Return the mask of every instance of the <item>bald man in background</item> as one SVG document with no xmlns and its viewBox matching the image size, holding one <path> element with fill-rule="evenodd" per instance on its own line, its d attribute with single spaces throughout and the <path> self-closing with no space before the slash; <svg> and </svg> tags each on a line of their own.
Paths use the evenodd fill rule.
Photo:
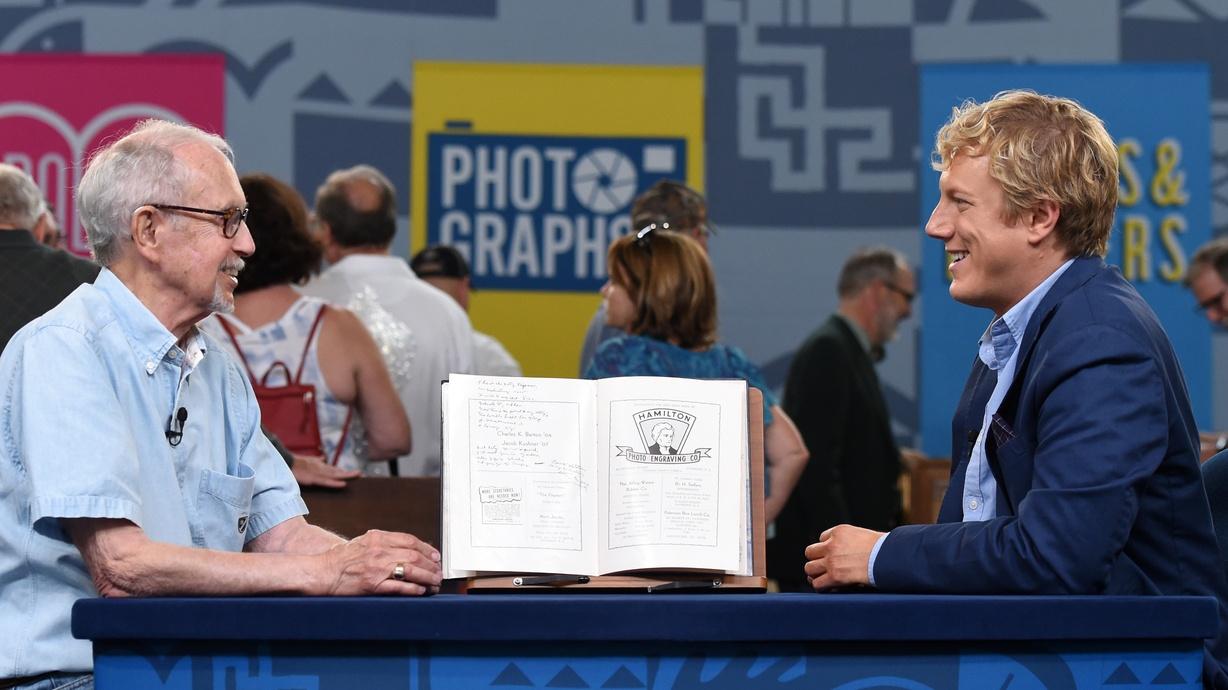
<svg viewBox="0 0 1228 690">
<path fill-rule="evenodd" d="M 330 267 L 306 285 L 302 291 L 352 310 L 365 323 L 379 346 L 415 433 L 413 452 L 398 459 L 397 469 L 400 476 L 438 476 L 440 468 L 441 384 L 452 373 L 473 373 L 473 331 L 465 311 L 448 295 L 418 278 L 403 259 L 390 255 L 390 247 L 396 232 L 396 192 L 388 178 L 372 166 L 361 165 L 331 173 L 317 192 L 313 222 Z"/>
</svg>

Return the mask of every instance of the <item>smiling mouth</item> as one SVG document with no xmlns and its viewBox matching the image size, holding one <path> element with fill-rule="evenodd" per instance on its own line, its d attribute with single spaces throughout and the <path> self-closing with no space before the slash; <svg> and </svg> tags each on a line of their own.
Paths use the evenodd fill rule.
<svg viewBox="0 0 1228 690">
<path fill-rule="evenodd" d="M 221 268 L 220 272 L 232 280 L 236 286 L 238 283 L 238 275 L 242 269 L 242 266 L 229 266 Z"/>
<path fill-rule="evenodd" d="M 953 266 L 967 258 L 969 256 L 969 252 L 965 251 L 948 251 L 948 255 L 950 259 L 950 262 L 949 266 Z"/>
</svg>

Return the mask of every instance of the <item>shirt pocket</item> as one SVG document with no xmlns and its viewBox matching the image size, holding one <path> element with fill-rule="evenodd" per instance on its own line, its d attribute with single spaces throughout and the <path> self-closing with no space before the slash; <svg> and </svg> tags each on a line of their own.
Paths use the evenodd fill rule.
<svg viewBox="0 0 1228 690">
<path fill-rule="evenodd" d="M 239 462 L 237 476 L 206 469 L 202 469 L 198 499 L 198 518 L 200 522 L 200 532 L 205 548 L 230 551 L 241 551 L 244 545 L 254 490 L 254 472 L 250 466 Z"/>
</svg>

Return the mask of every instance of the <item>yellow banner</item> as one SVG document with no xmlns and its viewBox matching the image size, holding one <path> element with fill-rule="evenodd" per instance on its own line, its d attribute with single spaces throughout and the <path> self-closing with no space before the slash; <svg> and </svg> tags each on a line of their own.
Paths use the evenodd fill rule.
<svg viewBox="0 0 1228 690">
<path fill-rule="evenodd" d="M 703 75 L 699 67 L 503 64 L 417 62 L 413 74 L 414 106 L 411 165 L 411 252 L 439 242 L 454 245 L 469 259 L 474 287 L 469 314 L 475 328 L 501 340 L 522 365 L 525 375 L 575 377 L 585 329 L 600 301 L 597 291 L 605 279 L 605 249 L 613 238 L 630 230 L 628 214 L 631 198 L 663 177 L 682 180 L 696 189 L 703 190 Z"/>
</svg>

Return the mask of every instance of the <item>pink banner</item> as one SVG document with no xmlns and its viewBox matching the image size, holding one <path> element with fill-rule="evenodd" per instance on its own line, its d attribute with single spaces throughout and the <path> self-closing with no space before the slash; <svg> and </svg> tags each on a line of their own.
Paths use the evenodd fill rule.
<svg viewBox="0 0 1228 690">
<path fill-rule="evenodd" d="M 224 57 L 217 55 L 96 56 L 92 55 L 17 54 L 0 56 L 0 160 L 24 169 L 32 175 L 43 190 L 65 232 L 68 250 L 84 256 L 90 252 L 75 212 L 72 193 L 90 154 L 102 143 L 114 138 L 140 120 L 154 118 L 190 123 L 211 132 L 224 133 Z"/>
</svg>

